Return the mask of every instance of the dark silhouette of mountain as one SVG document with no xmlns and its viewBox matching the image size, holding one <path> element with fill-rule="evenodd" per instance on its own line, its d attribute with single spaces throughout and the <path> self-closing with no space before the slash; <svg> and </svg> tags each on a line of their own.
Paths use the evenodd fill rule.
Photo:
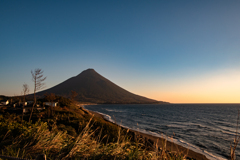
<svg viewBox="0 0 240 160">
<path fill-rule="evenodd" d="M 159 103 L 158 101 L 150 99 L 131 93 L 128 91 L 118 86 L 112 82 L 105 78 L 99 74 L 93 69 L 87 69 L 78 75 L 67 80 L 49 89 L 39 92 L 38 95 L 43 95 L 46 93 L 54 93 L 57 95 L 63 96 L 70 97 L 71 93 L 71 91 L 74 91 L 78 93 L 77 97 L 75 98 L 79 101 L 84 102 L 100 103 L 121 104 L 142 104 Z"/>
</svg>

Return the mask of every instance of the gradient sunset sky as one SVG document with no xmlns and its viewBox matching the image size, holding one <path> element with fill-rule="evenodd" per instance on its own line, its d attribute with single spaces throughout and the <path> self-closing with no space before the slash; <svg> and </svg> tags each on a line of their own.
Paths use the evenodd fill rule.
<svg viewBox="0 0 240 160">
<path fill-rule="evenodd" d="M 240 103 L 240 1 L 207 0 L 157 1 L 126 0 L 116 1 L 111 0 L 107 1 L 101 0 L 91 1 L 18 1 L 0 0 L 0 51 L 1 55 L 0 70 L 0 95 L 12 96 L 21 94 L 22 86 L 25 82 L 33 93 L 33 84 L 30 71 L 36 68 L 44 69 L 44 75 L 47 76 L 45 89 L 52 87 L 72 77 L 89 68 L 93 68 L 100 74 L 130 92 L 153 99 L 175 103 Z"/>
</svg>

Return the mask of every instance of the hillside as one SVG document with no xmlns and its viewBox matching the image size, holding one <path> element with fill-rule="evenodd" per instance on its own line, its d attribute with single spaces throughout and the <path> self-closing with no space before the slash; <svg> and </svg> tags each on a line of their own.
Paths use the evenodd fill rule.
<svg viewBox="0 0 240 160">
<path fill-rule="evenodd" d="M 67 80 L 49 89 L 39 92 L 38 95 L 43 95 L 46 93 L 54 93 L 57 95 L 63 96 L 70 97 L 71 93 L 71 91 L 74 91 L 78 93 L 76 99 L 79 101 L 85 102 L 100 103 L 132 104 L 142 104 L 159 103 L 158 101 L 150 99 L 131 93 L 128 91 L 118 86 L 112 82 L 105 78 L 99 74 L 93 69 L 87 69 L 78 75 Z"/>
</svg>

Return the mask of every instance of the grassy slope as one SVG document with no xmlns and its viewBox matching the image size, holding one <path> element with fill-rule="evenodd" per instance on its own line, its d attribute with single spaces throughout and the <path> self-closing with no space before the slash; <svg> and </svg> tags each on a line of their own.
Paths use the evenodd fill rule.
<svg viewBox="0 0 240 160">
<path fill-rule="evenodd" d="M 38 154 L 45 153 L 48 159 L 94 159 L 166 159 L 183 159 L 184 155 L 176 153 L 170 153 L 165 150 L 161 150 L 157 145 L 152 145 L 152 143 L 146 143 L 146 141 L 140 137 L 134 137 L 133 132 L 129 132 L 129 130 L 123 129 L 116 125 L 97 117 L 93 117 L 91 113 L 81 108 L 79 109 L 73 106 L 68 106 L 70 107 L 56 108 L 53 112 L 49 109 L 42 112 L 35 112 L 31 124 L 26 121 L 21 122 L 21 115 L 10 114 L 5 111 L 1 111 L 2 115 L 0 115 L 0 149 L 2 154 L 10 156 L 26 158 L 35 158 Z M 28 120 L 28 115 L 25 115 L 24 119 Z"/>
</svg>

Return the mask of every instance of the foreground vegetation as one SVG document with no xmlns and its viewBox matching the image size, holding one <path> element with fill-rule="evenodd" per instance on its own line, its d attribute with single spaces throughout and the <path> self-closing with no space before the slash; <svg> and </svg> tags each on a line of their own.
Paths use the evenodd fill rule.
<svg viewBox="0 0 240 160">
<path fill-rule="evenodd" d="M 22 114 L 10 113 L 2 109 L 0 112 L 0 154 L 8 156 L 33 159 L 40 154 L 46 154 L 47 159 L 184 159 L 184 155 L 179 153 L 172 153 L 168 152 L 164 149 L 160 149 L 158 145 L 151 143 L 146 144 L 145 140 L 140 137 L 136 137 L 133 133 L 114 124 L 107 122 L 101 118 L 95 117 L 90 113 L 82 108 L 72 105 L 62 107 L 58 107 L 53 110 L 49 117 L 49 110 L 47 109 L 41 112 L 37 111 L 34 111 L 32 117 L 32 121 L 28 123 L 29 114 L 25 114 L 22 121 Z"/>
<path fill-rule="evenodd" d="M 54 96 L 55 101 L 59 102 L 59 107 L 53 107 L 45 106 L 45 110 L 38 110 L 35 107 L 30 121 L 29 122 L 30 112 L 23 114 L 21 106 L 17 107 L 11 105 L 0 107 L 0 154 L 2 155 L 22 158 L 35 159 L 40 154 L 45 154 L 48 159 L 149 159 L 176 160 L 189 159 L 185 153 L 170 151 L 166 149 L 166 141 L 163 141 L 161 146 L 158 146 L 158 144 L 137 135 L 133 132 L 106 121 L 100 117 L 94 116 L 93 114 L 79 106 L 79 104 L 73 99 L 66 99 L 68 98 Z M 235 160 L 236 158 L 235 151 L 239 141 L 240 137 L 237 130 L 234 142 L 230 147 L 230 159 Z M 47 95 L 43 98 L 36 101 L 42 106 L 44 102 L 50 100 L 51 96 Z M 16 104 L 17 99 L 13 100 L 12 104 Z"/>
</svg>

